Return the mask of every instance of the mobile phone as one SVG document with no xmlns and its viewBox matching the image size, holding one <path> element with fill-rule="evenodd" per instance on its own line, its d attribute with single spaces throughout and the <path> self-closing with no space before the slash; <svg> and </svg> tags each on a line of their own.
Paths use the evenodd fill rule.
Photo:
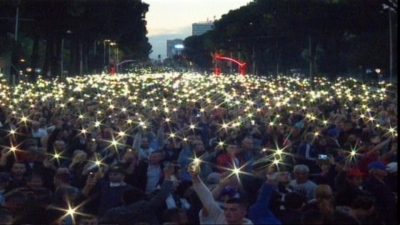
<svg viewBox="0 0 400 225">
<path fill-rule="evenodd" d="M 319 156 L 318 154 L 318 159 L 323 160 L 324 160 L 328 159 L 328 155 L 324 154 L 320 154 Z"/>
<path fill-rule="evenodd" d="M 189 168 L 192 172 L 193 170 L 193 172 L 198 170 L 198 166 L 194 163 L 193 163 L 189 165 Z"/>
</svg>

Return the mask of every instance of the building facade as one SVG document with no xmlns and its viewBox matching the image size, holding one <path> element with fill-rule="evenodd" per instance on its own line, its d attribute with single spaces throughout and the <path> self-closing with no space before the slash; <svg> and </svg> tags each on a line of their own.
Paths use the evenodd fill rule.
<svg viewBox="0 0 400 225">
<path fill-rule="evenodd" d="M 192 35 L 201 35 L 213 29 L 214 29 L 214 25 L 213 21 L 206 21 L 208 22 L 193 23 L 192 26 Z"/>
<path fill-rule="evenodd" d="M 182 53 L 183 47 L 183 40 L 181 39 L 176 39 L 172 40 L 167 40 L 167 58 L 171 58 L 175 55 L 180 55 Z"/>
</svg>

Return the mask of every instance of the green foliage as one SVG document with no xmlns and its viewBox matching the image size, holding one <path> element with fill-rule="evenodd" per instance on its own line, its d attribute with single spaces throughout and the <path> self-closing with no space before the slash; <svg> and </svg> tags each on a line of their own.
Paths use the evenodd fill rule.
<svg viewBox="0 0 400 225">
<path fill-rule="evenodd" d="M 278 69 L 283 72 L 293 68 L 301 68 L 307 70 L 309 61 L 313 63 L 314 73 L 335 74 L 342 73 L 359 66 L 355 64 L 365 61 L 362 65 L 378 65 L 387 69 L 389 60 L 388 11 L 382 11 L 382 6 L 387 0 L 370 1 L 358 0 L 332 0 L 328 1 L 314 0 L 255 0 L 246 6 L 230 11 L 214 24 L 215 29 L 209 34 L 196 37 L 214 45 L 214 51 L 226 54 L 232 52 L 234 56 L 238 56 L 250 66 L 254 61 L 257 66 L 256 70 L 261 74 L 267 74 Z M 397 29 L 394 29 L 395 45 L 397 47 Z M 195 47 L 189 42 L 184 45 L 190 48 Z M 191 52 L 191 54 L 202 54 L 200 50 Z M 368 35 L 371 39 L 361 38 Z M 378 54 L 371 54 L 373 49 Z M 395 28 L 397 22 L 393 20 Z M 206 47 L 212 49 L 212 45 Z M 379 58 L 373 56 L 379 54 Z"/>
</svg>

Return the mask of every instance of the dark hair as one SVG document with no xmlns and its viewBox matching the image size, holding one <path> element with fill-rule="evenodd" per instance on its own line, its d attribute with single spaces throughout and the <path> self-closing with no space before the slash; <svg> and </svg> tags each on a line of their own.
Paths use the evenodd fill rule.
<svg viewBox="0 0 400 225">
<path fill-rule="evenodd" d="M 35 173 L 32 174 L 26 177 L 26 182 L 31 182 L 33 178 L 38 178 L 42 180 L 43 182 L 43 178 L 42 175 Z"/>
<path fill-rule="evenodd" d="M 285 195 L 284 204 L 285 208 L 290 209 L 300 209 L 306 201 L 306 200 L 305 196 L 297 192 L 291 192 Z"/>
<path fill-rule="evenodd" d="M 324 217 L 322 213 L 320 211 L 311 209 L 304 212 L 301 217 L 301 224 L 316 224 L 318 222 L 324 221 Z"/>
<path fill-rule="evenodd" d="M 12 220 L 12 216 L 13 216 L 12 212 L 4 208 L 0 208 L 0 224 L 8 224 L 10 223 L 11 225 Z M 11 217 L 11 220 L 8 219 Z"/>
<path fill-rule="evenodd" d="M 231 198 L 224 202 L 227 204 L 237 204 L 247 209 L 248 205 L 248 201 L 246 199 L 242 198 L 241 198 L 233 197 L 235 198 Z"/>
<path fill-rule="evenodd" d="M 148 199 L 145 197 L 147 197 L 145 193 L 141 190 L 137 188 L 133 187 L 133 188 L 126 190 L 122 193 L 122 201 L 124 204 L 125 205 L 129 205 L 139 201 L 142 201 Z"/>
<path fill-rule="evenodd" d="M 9 192 L 5 195 L 5 202 L 25 202 L 25 204 L 28 200 L 27 196 L 22 192 L 17 189 L 15 189 Z"/>
<path fill-rule="evenodd" d="M 87 219 L 95 219 L 99 218 L 95 215 L 89 214 L 78 214 L 76 217 L 76 224 L 79 224 L 82 220 Z"/>
<path fill-rule="evenodd" d="M 55 174 L 54 179 L 58 179 L 63 183 L 67 183 L 68 185 L 71 181 L 71 175 L 67 173 L 63 172 L 65 173 L 59 173 Z"/>
<path fill-rule="evenodd" d="M 155 153 L 163 154 L 163 151 L 161 150 L 157 150 L 153 151 L 149 154 L 157 154 Z"/>
<path fill-rule="evenodd" d="M 186 190 L 187 190 L 191 187 L 192 187 L 193 182 L 188 180 L 185 180 L 181 181 L 177 188 L 177 190 L 175 191 L 179 196 L 183 197 L 184 195 Z"/>
<path fill-rule="evenodd" d="M 179 214 L 181 213 L 185 213 L 185 211 L 179 208 L 169 208 L 171 209 L 166 209 L 164 212 L 163 219 L 164 217 L 164 222 L 172 222 L 178 219 L 179 218 Z"/>
<path fill-rule="evenodd" d="M 359 209 L 368 210 L 372 208 L 375 204 L 375 200 L 369 197 L 365 196 L 359 196 L 353 201 L 352 206 L 352 208 L 355 209 Z"/>
</svg>

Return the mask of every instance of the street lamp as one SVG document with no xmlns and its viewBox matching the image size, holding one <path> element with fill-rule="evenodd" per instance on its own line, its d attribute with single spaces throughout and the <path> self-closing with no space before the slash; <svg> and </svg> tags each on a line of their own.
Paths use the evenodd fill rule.
<svg viewBox="0 0 400 225">
<path fill-rule="evenodd" d="M 118 47 L 115 52 L 115 49 L 114 52 L 116 58 L 114 63 L 115 65 L 116 73 L 118 69 L 117 70 L 118 60 Z M 116 42 L 112 42 L 111 41 L 110 46 L 114 46 L 113 47 L 117 45 Z M 110 59 L 110 50 L 109 52 L 109 61 Z"/>
<path fill-rule="evenodd" d="M 378 82 L 382 81 L 381 80 L 381 73 L 380 75 L 381 70 L 378 68 L 376 68 L 375 71 L 377 75 L 378 79 Z"/>
<path fill-rule="evenodd" d="M 106 63 L 106 43 L 108 43 L 112 41 L 108 39 L 107 39 L 103 41 L 103 53 L 104 59 L 103 64 L 105 67 Z"/>
</svg>

